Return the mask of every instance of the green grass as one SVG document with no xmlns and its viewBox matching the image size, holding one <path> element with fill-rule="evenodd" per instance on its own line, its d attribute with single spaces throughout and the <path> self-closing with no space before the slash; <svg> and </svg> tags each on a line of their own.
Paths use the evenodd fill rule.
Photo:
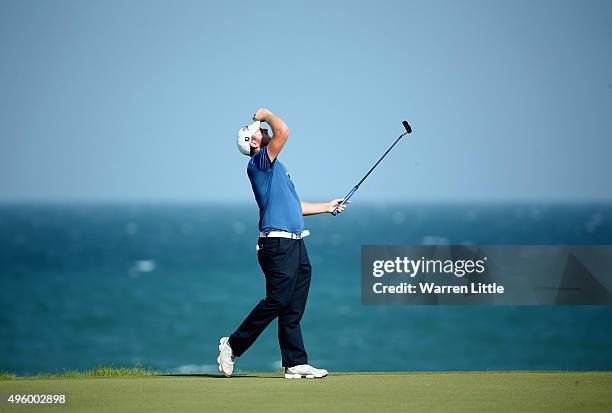
<svg viewBox="0 0 612 413">
<path fill-rule="evenodd" d="M 134 377 L 157 376 L 163 374 L 162 372 L 137 365 L 134 367 L 124 367 L 100 366 L 90 370 L 82 371 L 66 371 L 59 373 L 41 373 L 30 375 L 19 376 L 13 373 L 0 372 L 0 380 L 20 380 L 43 379 L 70 379 L 110 377 Z"/>
<path fill-rule="evenodd" d="M 229 379 L 216 375 L 174 375 L 152 374 L 151 370 L 144 370 L 102 368 L 103 370 L 56 377 L 16 378 L 12 376 L 0 381 L 0 392 L 68 394 L 70 411 L 85 412 L 120 411 L 145 412 L 208 412 L 228 412 L 241 411 L 270 413 L 275 411 L 310 412 L 316 411 L 333 412 L 461 412 L 485 411 L 500 412 L 514 411 L 555 412 L 561 411 L 582 412 L 612 411 L 612 372 L 452 372 L 418 373 L 335 373 L 324 379 L 314 380 L 284 380 L 281 372 L 265 373 L 245 373 Z M 14 407 L 4 406 L 0 411 L 15 411 Z M 29 411 L 26 407 L 18 411 Z"/>
</svg>

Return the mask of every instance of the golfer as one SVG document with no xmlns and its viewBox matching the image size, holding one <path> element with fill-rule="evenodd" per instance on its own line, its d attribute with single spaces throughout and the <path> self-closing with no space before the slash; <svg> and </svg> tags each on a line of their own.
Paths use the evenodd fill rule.
<svg viewBox="0 0 612 413">
<path fill-rule="evenodd" d="M 282 119 L 267 109 L 261 107 L 253 117 L 253 123 L 239 130 L 237 144 L 240 152 L 250 157 L 247 171 L 260 212 L 259 227 L 260 233 L 256 249 L 259 263 L 265 275 L 266 285 L 266 296 L 254 308 L 233 334 L 220 338 L 218 363 L 220 371 L 227 377 L 232 375 L 235 357 L 241 356 L 255 341 L 272 320 L 278 317 L 278 335 L 282 358 L 282 365 L 285 369 L 285 378 L 321 378 L 327 376 L 328 371 L 310 366 L 304 346 L 300 326 L 306 303 L 311 279 L 311 267 L 303 239 L 309 232 L 304 230 L 303 216 L 332 212 L 343 198 L 319 203 L 301 202 L 285 166 L 277 159 L 289 136 L 289 129 Z M 268 136 L 268 130 L 261 127 L 261 122 L 266 122 L 272 129 L 272 136 Z M 338 208 L 338 212 L 344 212 L 344 205 Z"/>
</svg>

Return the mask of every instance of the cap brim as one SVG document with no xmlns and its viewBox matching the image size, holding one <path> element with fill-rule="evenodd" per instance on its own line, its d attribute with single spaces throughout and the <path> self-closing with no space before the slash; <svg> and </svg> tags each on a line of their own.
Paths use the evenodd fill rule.
<svg viewBox="0 0 612 413">
<path fill-rule="evenodd" d="M 255 121 L 250 125 L 248 127 L 250 135 L 251 136 L 260 129 L 260 126 L 261 122 L 259 121 Z"/>
</svg>

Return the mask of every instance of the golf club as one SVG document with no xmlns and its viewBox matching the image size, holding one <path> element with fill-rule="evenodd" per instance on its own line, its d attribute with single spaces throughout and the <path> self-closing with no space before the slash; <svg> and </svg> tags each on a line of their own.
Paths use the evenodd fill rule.
<svg viewBox="0 0 612 413">
<path fill-rule="evenodd" d="M 404 120 L 402 123 L 406 131 L 398 137 L 395 141 L 367 173 L 352 189 L 336 207 L 332 213 L 333 216 L 336 216 L 338 212 L 338 208 L 343 205 L 349 200 L 359 187 L 376 167 L 397 143 L 402 137 L 412 132 L 411 127 L 408 122 Z"/>
</svg>

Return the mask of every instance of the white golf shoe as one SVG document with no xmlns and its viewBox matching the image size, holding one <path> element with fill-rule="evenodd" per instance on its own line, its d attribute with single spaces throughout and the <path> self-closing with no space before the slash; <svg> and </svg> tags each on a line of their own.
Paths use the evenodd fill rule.
<svg viewBox="0 0 612 413">
<path fill-rule="evenodd" d="M 231 348 L 228 342 L 229 337 L 221 337 L 219 345 L 219 355 L 217 359 L 219 371 L 223 373 L 226 377 L 230 377 L 233 373 L 234 361 L 234 356 Z"/>
<path fill-rule="evenodd" d="M 285 368 L 285 379 L 297 379 L 304 378 L 308 379 L 317 378 L 322 378 L 328 375 L 328 371 L 324 369 L 318 369 L 306 364 L 302 365 L 298 365 L 293 367 Z"/>
</svg>

